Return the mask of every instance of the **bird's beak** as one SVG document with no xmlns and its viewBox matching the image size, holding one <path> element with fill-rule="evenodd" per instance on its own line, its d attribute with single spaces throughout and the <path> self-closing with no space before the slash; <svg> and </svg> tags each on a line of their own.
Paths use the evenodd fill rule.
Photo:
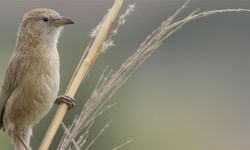
<svg viewBox="0 0 250 150">
<path fill-rule="evenodd" d="M 59 18 L 55 20 L 54 25 L 56 27 L 58 27 L 69 24 L 74 24 L 74 22 L 71 18 L 63 16 L 59 17 Z"/>
</svg>

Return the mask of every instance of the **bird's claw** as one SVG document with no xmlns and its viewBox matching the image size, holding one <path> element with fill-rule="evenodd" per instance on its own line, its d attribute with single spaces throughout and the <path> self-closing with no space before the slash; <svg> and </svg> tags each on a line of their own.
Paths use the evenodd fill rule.
<svg viewBox="0 0 250 150">
<path fill-rule="evenodd" d="M 75 105 L 75 99 L 71 97 L 63 95 L 59 96 L 58 96 L 55 101 L 56 104 L 60 105 L 62 103 L 66 104 L 68 106 L 68 110 L 74 107 Z"/>
</svg>

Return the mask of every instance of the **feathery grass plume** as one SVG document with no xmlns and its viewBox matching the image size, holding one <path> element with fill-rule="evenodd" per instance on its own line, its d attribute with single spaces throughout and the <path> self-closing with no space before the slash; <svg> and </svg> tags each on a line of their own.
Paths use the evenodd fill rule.
<svg viewBox="0 0 250 150">
<path fill-rule="evenodd" d="M 111 7 L 105 15 L 104 15 L 102 19 L 96 27 L 92 29 L 92 30 L 89 34 L 90 38 L 95 38 L 99 32 L 101 27 L 101 26 L 108 15 L 110 13 L 111 9 Z"/>
<path fill-rule="evenodd" d="M 129 4 L 127 8 L 124 13 L 120 15 L 118 20 L 117 23 L 116 27 L 111 31 L 109 36 L 105 42 L 103 44 L 102 48 L 102 52 L 106 53 L 105 52 L 111 47 L 114 47 L 115 45 L 113 38 L 118 34 L 120 27 L 126 23 L 127 19 L 128 16 L 132 14 L 131 13 L 135 10 L 135 4 Z"/>
<path fill-rule="evenodd" d="M 199 10 L 195 10 L 188 15 L 182 19 L 174 22 L 176 16 L 180 14 L 183 9 L 187 7 L 188 1 L 183 6 L 176 10 L 176 12 L 165 21 L 143 41 L 138 48 L 135 53 L 126 60 L 116 72 L 112 73 L 110 72 L 106 75 L 102 74 L 97 85 L 92 94 L 84 106 L 81 112 L 74 120 L 69 128 L 69 134 L 65 134 L 61 141 L 59 148 L 61 150 L 70 147 L 74 149 L 72 145 L 72 141 L 75 140 L 79 147 L 82 149 L 86 148 L 86 144 L 88 139 L 88 135 L 91 128 L 94 123 L 96 118 L 101 115 L 104 111 L 110 108 L 111 106 L 104 107 L 108 101 L 113 95 L 127 80 L 138 67 L 159 47 L 165 39 L 166 39 L 176 31 L 180 29 L 185 24 L 193 20 L 212 15 L 225 12 L 250 12 L 250 9 L 227 9 L 199 12 Z"/>
<path fill-rule="evenodd" d="M 129 4 L 125 12 L 119 16 L 117 27 L 111 32 L 113 36 L 114 35 L 117 35 L 119 29 L 121 25 L 126 24 L 124 23 L 128 20 L 126 18 L 133 12 L 135 8 L 135 4 Z M 89 34 L 90 38 L 95 38 L 97 35 L 100 29 L 100 28 L 104 21 L 106 17 L 110 12 L 111 9 L 109 9 L 107 13 L 107 14 L 104 15 L 101 21 L 102 22 L 98 22 L 100 23 L 94 28 L 92 30 Z"/>
</svg>

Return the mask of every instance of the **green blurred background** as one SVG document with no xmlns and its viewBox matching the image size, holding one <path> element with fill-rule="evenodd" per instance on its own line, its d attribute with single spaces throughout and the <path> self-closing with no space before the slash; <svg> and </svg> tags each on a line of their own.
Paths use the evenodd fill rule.
<svg viewBox="0 0 250 150">
<path fill-rule="evenodd" d="M 144 63 L 115 95 L 111 101 L 119 103 L 104 115 L 98 119 L 94 127 L 91 131 L 91 135 L 95 135 L 107 121 L 112 120 L 111 125 L 90 150 L 108 150 L 115 146 L 120 144 L 127 140 L 132 139 L 132 143 L 123 148 L 127 150 L 250 150 L 250 144 L 250 98 L 250 51 L 249 47 L 250 35 L 250 13 L 225 13 L 190 22 L 164 42 L 162 46 Z M 88 33 L 95 27 L 112 4 L 114 0 L 38 0 L 34 1 L 26 0 L 0 0 L 0 84 L 3 82 L 5 68 L 15 44 L 17 30 L 23 14 L 31 9 L 41 7 L 52 8 L 67 16 L 74 18 L 76 24 L 65 28 L 58 45 L 61 61 L 61 87 L 60 94 L 64 91 L 75 67 L 80 59 L 81 55 L 89 40 Z M 115 40 L 116 47 L 112 48 L 106 53 L 100 56 L 94 67 L 79 90 L 76 96 L 77 106 L 66 115 L 65 121 L 68 125 L 76 113 L 79 113 L 84 103 L 89 96 L 95 85 L 102 70 L 107 66 L 111 69 L 115 69 L 129 56 L 133 53 L 141 42 L 164 20 L 186 1 L 180 0 L 126 0 L 124 6 L 136 2 L 136 10 L 128 19 L 127 23 L 122 28 Z M 205 10 L 229 8 L 250 8 L 250 0 L 193 0 L 179 18 L 198 8 Z M 41 121 L 34 129 L 34 135 L 31 142 L 33 148 L 36 150 L 56 109 L 56 105 L 48 116 Z M 13 149 L 5 133 L 0 133 L 0 150 L 6 150 Z M 55 150 L 63 130 L 61 128 L 52 144 L 51 150 Z"/>
</svg>

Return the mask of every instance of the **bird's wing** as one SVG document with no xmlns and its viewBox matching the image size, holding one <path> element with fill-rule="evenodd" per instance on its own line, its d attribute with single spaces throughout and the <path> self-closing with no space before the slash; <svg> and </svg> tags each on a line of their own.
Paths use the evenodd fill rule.
<svg viewBox="0 0 250 150">
<path fill-rule="evenodd" d="M 17 86 L 23 75 L 23 66 L 22 59 L 19 59 L 21 58 L 16 56 L 18 55 L 14 55 L 11 60 L 7 67 L 7 68 L 4 81 L 2 88 L 0 92 L 0 130 L 3 126 L 3 118 L 5 106 L 7 101 Z"/>
</svg>

